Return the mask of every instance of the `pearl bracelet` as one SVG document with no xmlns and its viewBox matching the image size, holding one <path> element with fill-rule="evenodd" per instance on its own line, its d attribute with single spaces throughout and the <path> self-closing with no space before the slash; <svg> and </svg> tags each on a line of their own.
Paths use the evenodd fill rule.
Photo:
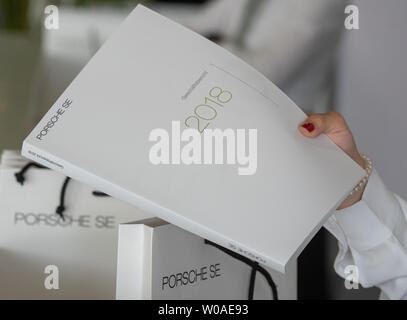
<svg viewBox="0 0 407 320">
<path fill-rule="evenodd" d="M 350 192 L 349 196 L 351 196 L 355 193 L 360 191 L 367 183 L 368 180 L 371 175 L 373 169 L 372 160 L 366 155 L 363 154 L 361 155 L 364 160 L 366 165 L 366 170 L 365 168 L 366 174 L 363 179 L 359 182 L 357 186 Z"/>
</svg>

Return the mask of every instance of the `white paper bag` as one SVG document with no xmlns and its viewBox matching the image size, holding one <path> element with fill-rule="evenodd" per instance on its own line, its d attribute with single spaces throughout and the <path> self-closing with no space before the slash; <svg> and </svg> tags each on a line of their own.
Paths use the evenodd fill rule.
<svg viewBox="0 0 407 320">
<path fill-rule="evenodd" d="M 184 230 L 156 218 L 132 223 L 119 225 L 119 234 L 116 299 L 248 299 L 249 286 L 252 270 L 251 266 L 231 256 L 210 244 L 205 243 L 205 240 Z M 297 294 L 296 283 L 296 263 L 290 264 L 285 275 L 265 267 L 261 267 L 269 273 L 277 287 L 278 297 L 282 299 L 296 299 Z M 272 290 L 263 275 L 258 270 L 254 284 L 254 299 L 273 299 Z"/>
<path fill-rule="evenodd" d="M 7 168 L 20 168 L 26 164 L 29 160 L 21 156 L 19 151 L 15 150 L 3 150 L 3 151 L 0 158 L 0 167 Z"/>
<path fill-rule="evenodd" d="M 21 157 L 9 151 L 2 158 L 0 170 L 0 299 L 114 299 L 115 295 L 118 223 L 147 218 L 149 215 L 135 207 L 107 196 L 93 196 L 93 189 L 75 181 L 70 181 L 66 188 L 64 203 L 65 209 L 64 213 L 65 221 L 55 214 L 55 210 L 59 206 L 61 189 L 65 179 L 63 175 L 47 169 L 30 168 L 24 173 L 25 179 L 23 186 L 16 182 L 15 173 L 21 170 Z M 58 268 L 58 289 L 47 289 L 44 284 L 52 272 L 44 273 L 50 264 Z"/>
</svg>

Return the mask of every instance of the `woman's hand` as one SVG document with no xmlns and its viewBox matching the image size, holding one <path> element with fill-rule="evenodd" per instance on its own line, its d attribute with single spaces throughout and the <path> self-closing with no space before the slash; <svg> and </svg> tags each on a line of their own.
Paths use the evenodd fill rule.
<svg viewBox="0 0 407 320">
<path fill-rule="evenodd" d="M 338 146 L 363 168 L 365 170 L 365 162 L 364 160 L 358 151 L 354 138 L 347 124 L 342 115 L 334 111 L 330 111 L 323 114 L 308 114 L 308 118 L 304 122 L 299 125 L 299 131 L 305 136 L 311 138 L 316 137 L 322 133 L 324 133 Z M 364 186 L 359 192 L 355 192 L 352 196 L 348 197 L 338 208 L 338 210 L 348 207 L 359 201 L 362 197 L 364 189 Z"/>
</svg>

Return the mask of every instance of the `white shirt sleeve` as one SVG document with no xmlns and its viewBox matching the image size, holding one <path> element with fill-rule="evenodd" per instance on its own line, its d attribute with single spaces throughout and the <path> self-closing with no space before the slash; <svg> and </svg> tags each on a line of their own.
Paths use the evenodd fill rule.
<svg viewBox="0 0 407 320">
<path fill-rule="evenodd" d="M 364 287 L 376 286 L 380 288 L 388 299 L 407 299 L 407 202 L 395 194 L 388 190 L 374 169 L 366 187 L 361 201 L 350 207 L 337 211 L 330 217 L 325 226 L 338 240 L 339 251 L 334 264 L 335 271 L 342 277 L 346 278 L 345 269 L 349 264 L 358 267 L 359 283 Z"/>
</svg>

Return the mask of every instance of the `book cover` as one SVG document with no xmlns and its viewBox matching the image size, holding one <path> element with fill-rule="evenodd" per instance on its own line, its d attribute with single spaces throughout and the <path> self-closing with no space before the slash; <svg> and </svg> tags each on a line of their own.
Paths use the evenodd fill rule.
<svg viewBox="0 0 407 320">
<path fill-rule="evenodd" d="M 94 187 L 117 198 L 133 204 L 168 222 L 239 253 L 282 272 L 289 261 L 295 258 L 332 212 L 364 175 L 364 171 L 325 135 L 312 140 L 303 137 L 297 130 L 297 125 L 307 117 L 281 90 L 253 68 L 219 46 L 139 4 L 68 87 L 24 141 L 22 151 L 24 156 Z"/>
</svg>

